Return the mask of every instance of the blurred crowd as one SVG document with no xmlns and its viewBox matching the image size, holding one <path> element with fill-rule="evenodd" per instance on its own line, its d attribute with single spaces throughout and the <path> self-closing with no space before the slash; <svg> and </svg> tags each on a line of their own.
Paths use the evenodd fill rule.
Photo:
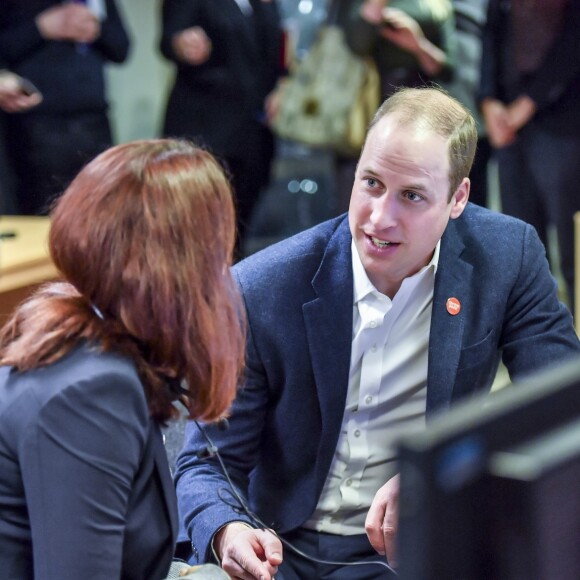
<svg viewBox="0 0 580 580">
<path fill-rule="evenodd" d="M 222 163 L 234 185 L 238 220 L 238 254 L 242 253 L 255 208 L 270 183 L 278 142 L 272 128 L 292 56 L 302 55 L 296 50 L 298 30 L 288 16 L 297 10 L 304 15 L 334 12 L 352 53 L 375 61 L 383 100 L 400 87 L 436 82 L 469 107 L 479 121 L 478 153 L 472 175 L 471 202 L 489 207 L 488 163 L 494 157 L 499 170 L 500 210 L 534 225 L 546 245 L 557 239 L 559 265 L 569 306 L 573 306 L 574 270 L 573 214 L 580 209 L 580 194 L 576 192 L 580 152 L 580 9 L 577 0 L 345 0 L 165 0 L 158 5 L 157 37 L 151 39 L 160 55 L 174 67 L 175 75 L 169 87 L 159 136 L 190 138 L 210 149 Z M 121 0 L 5 0 L 0 15 L 0 214 L 44 215 L 80 168 L 113 143 L 105 69 L 126 62 L 138 32 L 125 17 Z M 357 156 L 335 155 L 334 195 L 337 213 L 347 209 Z M 552 227 L 558 236 L 548 235 Z"/>
</svg>

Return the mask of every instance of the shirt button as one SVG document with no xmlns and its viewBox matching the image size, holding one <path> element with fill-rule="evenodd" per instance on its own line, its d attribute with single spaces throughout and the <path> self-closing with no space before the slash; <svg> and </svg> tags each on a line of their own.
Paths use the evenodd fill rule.
<svg viewBox="0 0 580 580">
<path fill-rule="evenodd" d="M 349 487 L 352 485 L 352 481 L 351 479 L 347 479 L 345 482 L 345 484 L 348 488 Z"/>
<path fill-rule="evenodd" d="M 359 431 L 358 429 L 354 431 L 354 436 L 358 438 L 361 434 L 360 429 Z"/>
<path fill-rule="evenodd" d="M 371 328 L 375 328 L 377 325 L 377 324 L 376 320 L 372 320 L 369 325 Z"/>
<path fill-rule="evenodd" d="M 365 403 L 367 404 L 371 404 L 373 400 L 373 397 L 369 395 L 365 399 Z"/>
</svg>

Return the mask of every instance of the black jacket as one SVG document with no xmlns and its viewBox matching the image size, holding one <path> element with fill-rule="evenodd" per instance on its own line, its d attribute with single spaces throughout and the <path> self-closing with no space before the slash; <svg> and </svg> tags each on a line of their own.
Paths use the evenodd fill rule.
<svg viewBox="0 0 580 580">
<path fill-rule="evenodd" d="M 215 152 L 221 155 L 235 157 L 245 150 L 247 135 L 262 128 L 264 99 L 274 87 L 282 68 L 281 50 L 282 34 L 278 9 L 276 1 L 250 0 L 253 10 L 252 17 L 244 15 L 234 0 L 165 0 L 163 4 L 161 50 L 164 56 L 177 64 L 176 80 L 168 101 L 163 133 L 168 136 L 184 136 L 195 139 L 199 138 Z M 175 34 L 193 26 L 200 26 L 211 40 L 212 49 L 209 61 L 197 67 L 179 61 L 172 47 L 172 39 Z"/>
<path fill-rule="evenodd" d="M 104 76 L 104 64 L 109 61 L 117 63 L 123 62 L 128 54 L 130 42 L 114 0 L 104 0 L 107 14 L 101 25 L 101 36 L 87 49 L 67 41 L 46 41 L 41 35 L 35 24 L 35 17 L 46 9 L 61 3 L 55 0 L 3 0 L 0 15 L 0 53 L 11 70 L 31 80 L 43 94 L 43 102 L 25 115 L 36 115 L 46 113 L 70 113 L 104 111 L 107 107 Z"/>
</svg>

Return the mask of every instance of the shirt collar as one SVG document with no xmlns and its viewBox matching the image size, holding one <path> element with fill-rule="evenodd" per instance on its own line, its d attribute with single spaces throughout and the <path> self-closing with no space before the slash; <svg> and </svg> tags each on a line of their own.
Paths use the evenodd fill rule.
<svg viewBox="0 0 580 580">
<path fill-rule="evenodd" d="M 375 287 L 369 279 L 356 248 L 355 242 L 353 238 L 351 245 L 352 264 L 354 285 L 354 300 L 353 304 L 356 304 L 370 294 L 374 294 L 379 297 L 384 296 Z M 410 281 L 416 279 L 417 281 L 423 276 L 425 272 L 432 268 L 434 276 L 437 270 L 440 252 L 440 240 L 437 244 L 431 260 L 428 264 L 415 274 L 405 279 Z"/>
</svg>

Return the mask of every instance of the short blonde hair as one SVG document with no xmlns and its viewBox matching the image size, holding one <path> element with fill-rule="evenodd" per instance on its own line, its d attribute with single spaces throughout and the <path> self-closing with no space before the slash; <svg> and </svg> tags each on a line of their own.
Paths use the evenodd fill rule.
<svg viewBox="0 0 580 580">
<path fill-rule="evenodd" d="M 449 180 L 450 184 L 450 198 L 455 192 L 463 179 L 469 175 L 475 155 L 477 144 L 477 131 L 476 122 L 471 113 L 467 108 L 441 88 L 435 85 L 416 88 L 401 88 L 383 102 L 369 125 L 368 132 L 385 116 L 392 113 L 400 114 L 402 123 L 413 125 L 424 125 L 434 132 L 447 140 L 450 164 Z"/>
</svg>

